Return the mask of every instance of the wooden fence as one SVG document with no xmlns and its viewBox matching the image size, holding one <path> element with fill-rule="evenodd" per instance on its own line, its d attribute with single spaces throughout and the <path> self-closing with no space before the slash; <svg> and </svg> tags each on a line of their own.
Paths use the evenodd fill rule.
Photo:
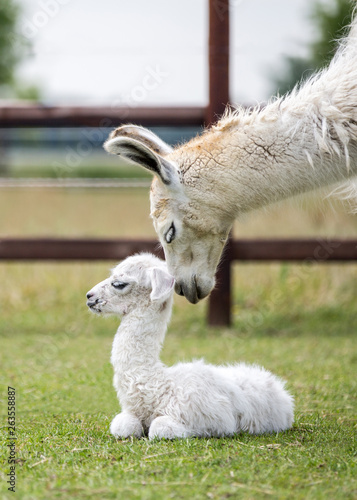
<svg viewBox="0 0 357 500">
<path fill-rule="evenodd" d="M 220 284 L 213 295 L 219 295 L 219 308 L 216 300 L 211 297 L 208 309 L 208 323 L 212 326 L 229 326 L 231 322 L 231 269 L 233 261 L 246 262 L 271 262 L 282 261 L 304 263 L 316 263 L 349 262 L 357 260 L 357 240 L 327 239 L 318 238 L 314 239 L 278 239 L 270 240 L 262 239 L 230 240 L 225 250 L 219 280 Z M 15 238 L 0 239 L 0 261 L 24 261 L 28 262 L 39 261 L 95 261 L 110 260 L 119 261 L 134 253 L 145 251 L 151 252 L 163 258 L 163 253 L 156 240 L 122 239 L 93 239 Z M 216 307 L 211 307 L 215 303 Z"/>
</svg>

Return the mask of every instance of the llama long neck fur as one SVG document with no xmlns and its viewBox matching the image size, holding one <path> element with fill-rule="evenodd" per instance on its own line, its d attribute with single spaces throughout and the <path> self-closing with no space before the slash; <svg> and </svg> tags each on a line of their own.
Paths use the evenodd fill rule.
<svg viewBox="0 0 357 500">
<path fill-rule="evenodd" d="M 173 159 L 181 157 L 183 183 L 195 190 L 195 199 L 199 197 L 198 191 L 203 192 L 202 203 L 211 201 L 212 210 L 224 210 L 223 217 L 235 218 L 239 214 L 291 196 L 348 179 L 357 175 L 357 30 L 356 23 L 352 28 L 349 36 L 328 68 L 306 82 L 300 89 L 296 89 L 289 95 L 269 104 L 262 110 L 258 109 L 248 112 L 241 109 L 228 113 L 211 129 L 173 153 Z"/>
<path fill-rule="evenodd" d="M 121 323 L 118 329 L 113 342 L 111 358 L 111 362 L 114 368 L 117 373 L 124 373 L 128 376 L 157 369 L 161 364 L 159 357 L 162 345 L 170 318 L 171 314 L 171 305 L 172 299 L 169 299 L 164 305 L 139 308 L 123 316 Z"/>
</svg>

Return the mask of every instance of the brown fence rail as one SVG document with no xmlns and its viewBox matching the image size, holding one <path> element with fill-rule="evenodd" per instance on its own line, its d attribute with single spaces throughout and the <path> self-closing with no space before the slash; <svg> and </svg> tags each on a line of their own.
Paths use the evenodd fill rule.
<svg viewBox="0 0 357 500">
<path fill-rule="evenodd" d="M 51 238 L 0 238 L 0 260 L 15 261 L 28 261 L 47 260 L 70 261 L 87 260 L 91 261 L 96 260 L 123 260 L 128 256 L 140 252 L 152 252 L 163 258 L 163 254 L 160 250 L 158 242 L 153 240 L 115 239 L 77 239 L 71 238 L 67 239 Z"/>
<path fill-rule="evenodd" d="M 117 126 L 121 123 L 126 122 L 136 123 L 145 126 L 201 126 L 205 123 L 207 115 L 207 108 L 203 107 L 121 107 L 114 106 L 110 107 L 81 107 L 77 106 L 69 107 L 50 107 L 37 105 L 15 106 L 0 106 L 0 128 L 39 127 L 94 127 L 105 128 Z"/>
<path fill-rule="evenodd" d="M 247 262 L 269 262 L 283 261 L 303 263 L 316 263 L 349 262 L 357 260 L 357 239 L 328 239 L 317 238 L 313 239 L 282 239 L 268 240 L 262 239 L 230 240 L 224 253 L 220 287 L 216 292 L 220 297 L 220 301 L 210 300 L 208 311 L 208 323 L 212 326 L 228 326 L 231 321 L 231 265 L 234 261 Z M 28 238 L 1 238 L 0 243 L 0 261 L 85 261 L 121 260 L 132 254 L 145 251 L 154 253 L 163 259 L 163 253 L 157 241 L 142 239 L 93 239 Z"/>
<path fill-rule="evenodd" d="M 163 252 L 158 242 L 154 240 L 144 239 L 114 239 L 84 238 L 0 238 L 0 260 L 13 261 L 56 260 L 60 261 L 95 260 L 121 260 L 137 252 L 151 252 L 163 258 Z M 260 262 L 274 261 L 323 263 L 328 262 L 349 262 L 357 260 L 357 239 L 331 239 L 314 238 L 310 239 L 246 239 L 230 241 L 224 253 L 223 261 Z"/>
</svg>

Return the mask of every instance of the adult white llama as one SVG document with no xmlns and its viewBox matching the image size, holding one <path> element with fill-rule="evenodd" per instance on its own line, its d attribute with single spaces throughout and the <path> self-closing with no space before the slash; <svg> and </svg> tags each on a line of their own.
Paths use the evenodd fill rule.
<svg viewBox="0 0 357 500">
<path fill-rule="evenodd" d="M 113 269 L 111 276 L 94 287 L 87 293 L 88 307 L 97 314 L 115 314 L 123 317 L 114 339 L 111 358 L 114 370 L 114 384 L 122 410 L 112 421 L 110 429 L 114 436 L 123 438 L 148 434 L 149 438 L 160 438 L 225 436 L 244 431 L 255 434 L 266 432 L 279 432 L 290 428 L 293 421 L 293 399 L 281 380 L 263 368 L 242 363 L 226 366 L 208 365 L 201 360 L 190 363 L 180 363 L 167 368 L 160 360 L 159 355 L 171 315 L 174 279 L 167 271 L 166 263 L 151 254 L 140 254 L 128 258 Z"/>
<path fill-rule="evenodd" d="M 183 295 L 193 304 L 207 296 L 214 286 L 214 274 L 228 234 L 236 217 L 253 209 L 320 187 L 348 180 L 357 175 L 357 26 L 355 19 L 348 37 L 341 44 L 330 66 L 284 97 L 271 102 L 264 109 L 228 111 L 217 124 L 189 142 L 173 149 L 148 130 L 137 126 L 123 126 L 113 131 L 104 146 L 106 150 L 151 170 L 155 175 L 151 190 L 151 215 L 157 232 L 164 249 L 170 272 L 176 279 L 176 292 Z"/>
</svg>

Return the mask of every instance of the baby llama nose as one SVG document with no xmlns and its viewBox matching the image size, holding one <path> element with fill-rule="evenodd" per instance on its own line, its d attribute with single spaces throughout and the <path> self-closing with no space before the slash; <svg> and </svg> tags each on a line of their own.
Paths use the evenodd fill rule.
<svg viewBox="0 0 357 500">
<path fill-rule="evenodd" d="M 89 298 L 93 297 L 94 294 L 90 292 L 89 291 L 86 295 L 87 299 L 91 299 Z"/>
</svg>

